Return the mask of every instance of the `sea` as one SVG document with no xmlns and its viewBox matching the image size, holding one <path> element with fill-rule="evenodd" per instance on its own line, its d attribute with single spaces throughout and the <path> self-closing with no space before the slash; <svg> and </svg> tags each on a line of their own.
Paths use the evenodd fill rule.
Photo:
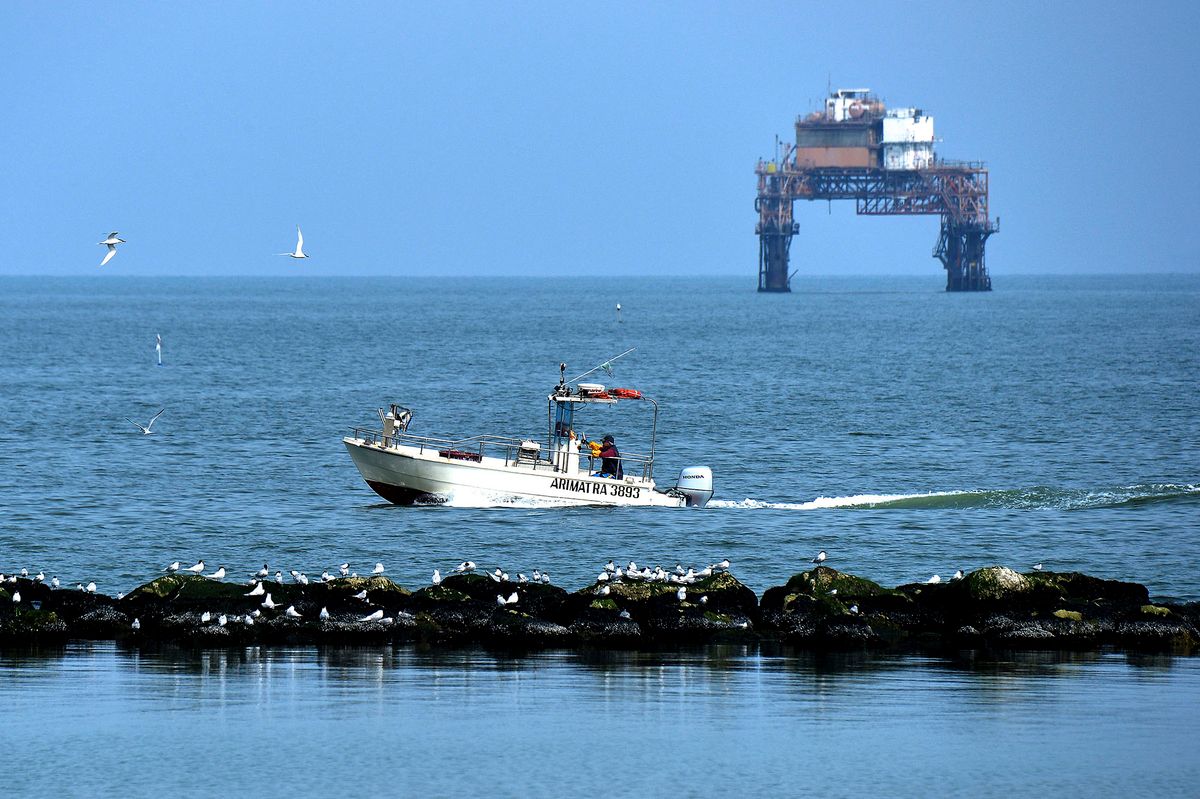
<svg viewBox="0 0 1200 799">
<path fill-rule="evenodd" d="M 827 565 L 892 586 L 992 565 L 1076 572 L 1146 584 L 1156 601 L 1200 601 L 1200 275 L 995 276 L 993 293 L 949 294 L 930 276 L 796 277 L 791 294 L 757 294 L 752 277 L 398 278 L 0 277 L 0 572 L 28 569 L 115 595 L 156 577 L 170 561 L 224 565 L 235 580 L 263 566 L 315 576 L 344 562 L 360 573 L 382 561 L 390 578 L 413 590 L 466 559 L 513 573 L 540 570 L 571 591 L 589 584 L 606 561 L 701 567 L 728 557 L 733 574 L 760 594 L 828 553 Z M 105 641 L 47 649 L 0 648 L 0 781 L 17 795 L 48 791 L 69 795 L 385 790 L 404 796 L 560 796 L 609 791 L 678 795 L 1006 795 L 1033 790 L 1061 796 L 1194 796 L 1200 781 L 1200 659 L 1163 653 L 964 652 L 938 657 L 863 652 L 823 654 L 764 645 L 636 652 L 375 648 L 134 649 Z M 711 466 L 716 495 L 706 509 L 563 507 L 500 496 L 458 495 L 441 504 L 403 508 L 385 503 L 363 483 L 340 442 L 354 427 L 379 428 L 378 409 L 394 402 L 413 409 L 410 432 L 454 440 L 484 434 L 544 438 L 560 362 L 570 377 L 639 390 L 657 401 L 590 409 L 576 424 L 590 439 L 612 434 L 627 454 L 654 453 L 654 478 L 669 486 L 685 466 Z M 137 429 L 162 409 L 150 436 Z"/>
</svg>

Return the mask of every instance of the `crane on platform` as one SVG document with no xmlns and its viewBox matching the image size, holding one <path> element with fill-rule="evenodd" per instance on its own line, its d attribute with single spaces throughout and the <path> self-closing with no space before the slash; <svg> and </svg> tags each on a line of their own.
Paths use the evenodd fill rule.
<svg viewBox="0 0 1200 799">
<path fill-rule="evenodd" d="M 945 161 L 934 154 L 933 118 L 917 108 L 888 108 L 868 89 L 839 89 L 830 93 L 823 110 L 796 118 L 796 144 L 783 143 L 772 160 L 757 162 L 758 194 L 754 205 L 760 217 L 755 230 L 759 238 L 759 292 L 788 292 L 795 271 L 789 272 L 789 252 L 792 237 L 800 231 L 792 213 L 795 200 L 854 200 L 858 215 L 940 215 L 940 235 L 932 253 L 947 271 L 947 291 L 991 291 L 991 281 L 984 258 L 987 239 L 998 230 L 998 221 L 988 217 L 988 170 L 981 161 Z"/>
</svg>

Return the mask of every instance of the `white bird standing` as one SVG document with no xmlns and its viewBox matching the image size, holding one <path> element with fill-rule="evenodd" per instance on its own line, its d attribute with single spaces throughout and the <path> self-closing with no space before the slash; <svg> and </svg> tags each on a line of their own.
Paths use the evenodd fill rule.
<svg viewBox="0 0 1200 799">
<path fill-rule="evenodd" d="M 211 619 L 211 613 L 208 611 L 204 611 L 200 618 L 201 623 L 208 623 Z"/>
<path fill-rule="evenodd" d="M 156 343 L 155 347 L 157 356 L 157 360 L 158 366 L 162 366 L 162 339 L 160 334 L 156 334 Z"/>
<path fill-rule="evenodd" d="M 51 581 L 52 588 L 57 589 L 60 587 L 60 581 L 58 577 L 54 576 Z"/>
<path fill-rule="evenodd" d="M 260 579 L 266 578 L 270 574 L 268 566 L 265 562 L 263 567 L 257 572 L 255 576 Z"/>
<path fill-rule="evenodd" d="M 136 630 L 140 630 L 141 626 L 140 620 L 136 617 L 131 624 L 131 628 L 136 631 Z"/>
<path fill-rule="evenodd" d="M 687 596 L 687 591 L 686 586 L 680 586 L 676 593 L 677 599 L 681 602 L 685 601 Z"/>
<path fill-rule="evenodd" d="M 938 584 L 942 581 L 938 574 L 933 574 L 926 582 L 926 584 Z"/>
<path fill-rule="evenodd" d="M 365 601 L 367 600 L 367 590 L 363 588 L 363 590 L 354 595 L 353 594 L 353 598 Z"/>
<path fill-rule="evenodd" d="M 469 573 L 474 571 L 476 567 L 475 563 L 471 561 L 465 561 L 455 568 L 455 572 L 460 573 Z"/>
<path fill-rule="evenodd" d="M 281 256 L 288 256 L 299 259 L 309 257 L 303 251 L 303 236 L 299 225 L 297 225 L 297 242 L 295 251 L 287 253 L 280 253 Z"/>
<path fill-rule="evenodd" d="M 955 581 L 961 580 L 965 577 L 961 570 L 956 570 L 956 571 L 950 580 Z"/>
<path fill-rule="evenodd" d="M 289 605 L 285 612 L 285 615 L 290 618 L 301 618 L 301 614 L 295 610 L 294 606 Z"/>
<path fill-rule="evenodd" d="M 434 569 L 432 576 L 432 585 L 437 586 L 441 584 L 442 578 L 438 569 Z"/>
<path fill-rule="evenodd" d="M 226 568 L 222 565 L 214 572 L 210 575 L 205 575 L 210 579 L 219 581 L 223 579 L 226 574 Z"/>
<path fill-rule="evenodd" d="M 218 625 L 222 627 L 227 626 L 228 619 L 225 614 L 221 614 L 218 618 Z"/>
<path fill-rule="evenodd" d="M 261 605 L 263 607 L 269 609 L 274 609 L 278 606 L 273 600 L 271 594 L 267 593 L 265 598 Z"/>
<path fill-rule="evenodd" d="M 346 577 L 349 573 L 349 566 L 348 562 L 343 562 L 339 567 L 339 573 L 341 577 Z"/>
<path fill-rule="evenodd" d="M 1036 571 L 1041 571 L 1043 568 L 1043 564 L 1039 562 L 1040 563 L 1034 564 L 1033 569 Z"/>
<path fill-rule="evenodd" d="M 322 608 L 319 614 L 319 618 L 324 621 L 329 619 L 330 615 L 326 607 L 322 607 Z"/>
<path fill-rule="evenodd" d="M 505 601 L 506 604 L 517 604 L 519 601 L 519 597 L 518 593 L 514 591 Z"/>
<path fill-rule="evenodd" d="M 126 417 L 126 420 L 142 431 L 144 435 L 148 435 L 152 433 L 152 427 L 155 421 L 165 412 L 165 408 L 163 408 L 151 418 L 145 426 Z"/>
<path fill-rule="evenodd" d="M 372 575 L 382 575 L 385 570 L 384 566 L 381 562 L 377 562 L 373 570 Z"/>
<path fill-rule="evenodd" d="M 102 241 L 97 244 L 108 246 L 108 250 L 100 265 L 102 267 L 108 263 L 116 254 L 116 245 L 120 243 L 125 243 L 125 240 L 118 238 L 118 231 L 113 231 Z"/>
<path fill-rule="evenodd" d="M 243 595 L 246 596 L 260 596 L 265 594 L 265 588 L 263 582 L 257 582 L 254 588 L 249 592 Z"/>
<path fill-rule="evenodd" d="M 181 565 L 179 561 L 174 561 L 163 570 L 168 573 L 174 573 L 179 570 Z"/>
<path fill-rule="evenodd" d="M 821 550 L 817 555 L 817 556 L 812 559 L 812 563 L 819 565 L 823 563 L 827 559 L 827 555 L 825 551 Z"/>
<path fill-rule="evenodd" d="M 384 610 L 378 610 L 360 619 L 360 622 L 371 622 L 380 621 L 384 616 Z"/>
<path fill-rule="evenodd" d="M 96 593 L 97 589 L 96 583 L 93 581 L 88 583 L 85 589 L 87 593 L 91 593 L 92 594 Z"/>
<path fill-rule="evenodd" d="M 186 570 L 195 574 L 199 574 L 203 572 L 205 568 L 205 562 L 201 560 L 191 567 L 188 567 Z"/>
<path fill-rule="evenodd" d="M 20 603 L 21 599 L 21 596 L 19 592 L 14 592 L 12 596 L 12 603 Z"/>
</svg>

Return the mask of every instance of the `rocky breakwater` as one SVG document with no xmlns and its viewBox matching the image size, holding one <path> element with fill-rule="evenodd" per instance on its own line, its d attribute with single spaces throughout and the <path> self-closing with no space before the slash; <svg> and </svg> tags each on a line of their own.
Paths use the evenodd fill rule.
<svg viewBox="0 0 1200 799">
<path fill-rule="evenodd" d="M 1019 572 L 1000 566 L 981 569 L 947 582 L 908 584 L 889 589 L 863 578 L 820 566 L 793 576 L 785 585 L 766 590 L 760 604 L 761 623 L 792 644 L 811 646 L 1094 649 L 1109 646 L 1138 650 L 1194 652 L 1200 647 L 1200 607 L 1196 604 L 1152 603 L 1145 585 L 1102 579 L 1079 573 Z"/>
<path fill-rule="evenodd" d="M 884 587 L 867 579 L 818 565 L 757 596 L 726 569 L 711 568 L 682 577 L 657 576 L 632 579 L 616 570 L 573 592 L 552 584 L 507 579 L 507 574 L 453 573 L 438 584 L 411 591 L 383 576 L 338 578 L 305 584 L 265 581 L 242 585 L 189 574 L 160 577 L 116 598 L 88 591 L 56 589 L 34 579 L 10 578 L 0 585 L 0 644 L 60 642 L 69 639 L 119 640 L 132 644 L 167 642 L 208 647 L 256 643 L 378 643 L 479 644 L 517 648 L 587 646 L 642 648 L 722 642 L 771 642 L 812 649 L 879 648 L 1030 648 L 1093 649 L 1101 647 L 1192 653 L 1200 646 L 1200 605 L 1151 602 L 1145 586 L 1073 573 L 1037 572 L 1022 574 L 1004 567 L 984 568 L 952 581 Z"/>
</svg>

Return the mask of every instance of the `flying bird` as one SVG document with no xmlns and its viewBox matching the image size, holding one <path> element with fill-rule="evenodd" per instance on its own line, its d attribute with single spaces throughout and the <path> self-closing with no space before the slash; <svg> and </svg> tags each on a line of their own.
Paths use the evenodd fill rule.
<svg viewBox="0 0 1200 799">
<path fill-rule="evenodd" d="M 106 239 L 98 243 L 98 244 L 107 246 L 108 250 L 100 265 L 102 267 L 108 263 L 116 254 L 116 245 L 120 243 L 125 243 L 125 240 L 118 238 L 118 231 L 112 231 Z"/>
<path fill-rule="evenodd" d="M 303 251 L 303 236 L 299 225 L 297 225 L 297 242 L 295 252 L 281 253 L 279 255 L 300 259 L 309 257 Z"/>
<path fill-rule="evenodd" d="M 148 423 L 144 426 L 126 417 L 129 422 L 140 429 L 144 435 L 148 435 L 152 433 L 152 427 L 154 423 L 162 414 L 166 410 L 164 408 L 154 415 Z"/>
</svg>

